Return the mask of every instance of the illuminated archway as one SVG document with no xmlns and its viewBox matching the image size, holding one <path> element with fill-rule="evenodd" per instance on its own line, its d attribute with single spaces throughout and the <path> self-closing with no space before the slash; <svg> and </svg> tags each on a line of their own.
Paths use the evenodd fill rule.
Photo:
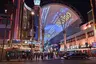
<svg viewBox="0 0 96 64">
<path fill-rule="evenodd" d="M 66 5 L 62 4 L 49 4 L 44 6 L 43 5 L 42 10 L 41 21 L 44 26 L 45 24 L 44 28 L 45 30 L 45 34 L 44 38 L 45 42 L 47 39 L 48 41 L 57 35 L 61 32 L 63 31 L 62 26 L 60 21 L 64 21 L 64 29 L 69 28 L 71 25 L 72 27 L 72 23 L 73 25 L 76 21 L 76 27 L 80 27 L 79 26 L 82 22 L 82 20 L 80 16 L 81 15 L 78 15 L 77 11 L 72 9 L 72 8 Z"/>
</svg>

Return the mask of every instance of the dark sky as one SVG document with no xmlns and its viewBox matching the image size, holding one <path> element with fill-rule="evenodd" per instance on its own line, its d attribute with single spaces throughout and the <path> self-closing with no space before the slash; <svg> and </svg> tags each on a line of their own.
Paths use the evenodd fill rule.
<svg viewBox="0 0 96 64">
<path fill-rule="evenodd" d="M 5 9 L 4 4 L 5 4 L 4 1 L 2 1 L 0 0 L 0 13 L 4 13 L 4 7 Z"/>
<path fill-rule="evenodd" d="M 83 17 L 85 23 L 86 22 L 88 21 L 87 12 L 91 10 L 90 1 L 91 0 L 62 0 L 65 1 L 69 4 L 76 8 Z"/>
<path fill-rule="evenodd" d="M 0 0 L 0 14 L 3 13 L 5 13 L 5 11 L 4 11 L 6 7 L 5 5 L 8 3 L 12 2 L 12 0 Z"/>
<path fill-rule="evenodd" d="M 54 3 L 59 3 L 71 5 L 73 7 L 78 11 L 79 11 L 79 12 L 82 16 L 84 20 L 83 22 L 87 22 L 88 21 L 87 18 L 88 20 L 87 16 L 87 12 L 90 11 L 91 7 L 90 4 L 90 0 L 41 0 L 41 6 L 43 6 L 47 4 Z M 6 0 L 0 0 L 0 13 L 4 13 L 4 4 L 8 1 Z M 28 5 L 32 8 L 33 6 L 33 0 L 25 0 Z"/>
</svg>

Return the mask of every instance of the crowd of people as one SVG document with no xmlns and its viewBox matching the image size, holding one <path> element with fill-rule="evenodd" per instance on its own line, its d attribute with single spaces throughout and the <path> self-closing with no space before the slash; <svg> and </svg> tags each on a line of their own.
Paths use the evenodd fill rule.
<svg viewBox="0 0 96 64">
<path fill-rule="evenodd" d="M 23 51 L 23 52 L 14 53 L 10 52 L 12 53 L 7 53 L 6 55 L 6 59 L 9 60 L 13 59 L 12 57 L 16 58 L 14 59 L 22 60 L 44 60 L 57 59 L 61 57 L 62 55 L 58 53 L 54 52 L 45 53 L 43 52 L 44 53 L 40 52 L 34 52 L 36 53 L 31 52 L 27 52 Z"/>
</svg>

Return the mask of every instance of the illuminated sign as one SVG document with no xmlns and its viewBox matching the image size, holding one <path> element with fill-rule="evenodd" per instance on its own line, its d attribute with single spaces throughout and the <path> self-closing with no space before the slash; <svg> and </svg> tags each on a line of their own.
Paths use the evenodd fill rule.
<svg viewBox="0 0 96 64">
<path fill-rule="evenodd" d="M 47 5 L 41 8 L 43 9 L 41 10 L 42 12 L 41 17 L 42 27 L 45 29 L 45 33 L 44 37 L 45 35 L 44 40 L 47 41 L 45 40 L 50 40 L 51 39 L 57 35 L 62 31 L 67 28 L 70 27 L 71 24 L 75 22 L 75 21 L 79 19 L 79 17 L 75 12 L 74 14 L 74 10 L 73 10 L 69 7 L 68 6 L 64 6 L 56 4 L 50 4 L 52 5 Z"/>
<path fill-rule="evenodd" d="M 34 0 L 34 5 L 40 5 L 40 0 Z"/>
<path fill-rule="evenodd" d="M 60 17 L 61 20 L 65 22 L 69 20 L 71 17 L 71 15 L 68 11 L 65 15 L 61 16 Z"/>
<path fill-rule="evenodd" d="M 72 16 L 70 12 L 67 12 L 66 14 L 62 16 L 63 15 L 60 16 L 56 23 L 56 24 L 60 25 L 65 23 L 66 22 L 71 19 Z"/>
</svg>

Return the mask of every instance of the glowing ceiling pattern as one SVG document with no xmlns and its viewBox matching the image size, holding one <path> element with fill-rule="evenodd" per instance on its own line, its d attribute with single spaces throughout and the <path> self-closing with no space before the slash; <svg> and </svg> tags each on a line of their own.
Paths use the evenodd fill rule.
<svg viewBox="0 0 96 64">
<path fill-rule="evenodd" d="M 45 35 L 44 40 L 47 41 L 54 37 L 58 34 L 64 29 L 65 29 L 71 25 L 72 23 L 79 19 L 79 17 L 76 12 L 75 12 L 69 7 L 65 5 L 55 4 L 49 4 L 51 5 L 47 5 L 43 7 L 42 8 L 42 12 L 41 19 L 43 26 L 45 30 Z"/>
</svg>

